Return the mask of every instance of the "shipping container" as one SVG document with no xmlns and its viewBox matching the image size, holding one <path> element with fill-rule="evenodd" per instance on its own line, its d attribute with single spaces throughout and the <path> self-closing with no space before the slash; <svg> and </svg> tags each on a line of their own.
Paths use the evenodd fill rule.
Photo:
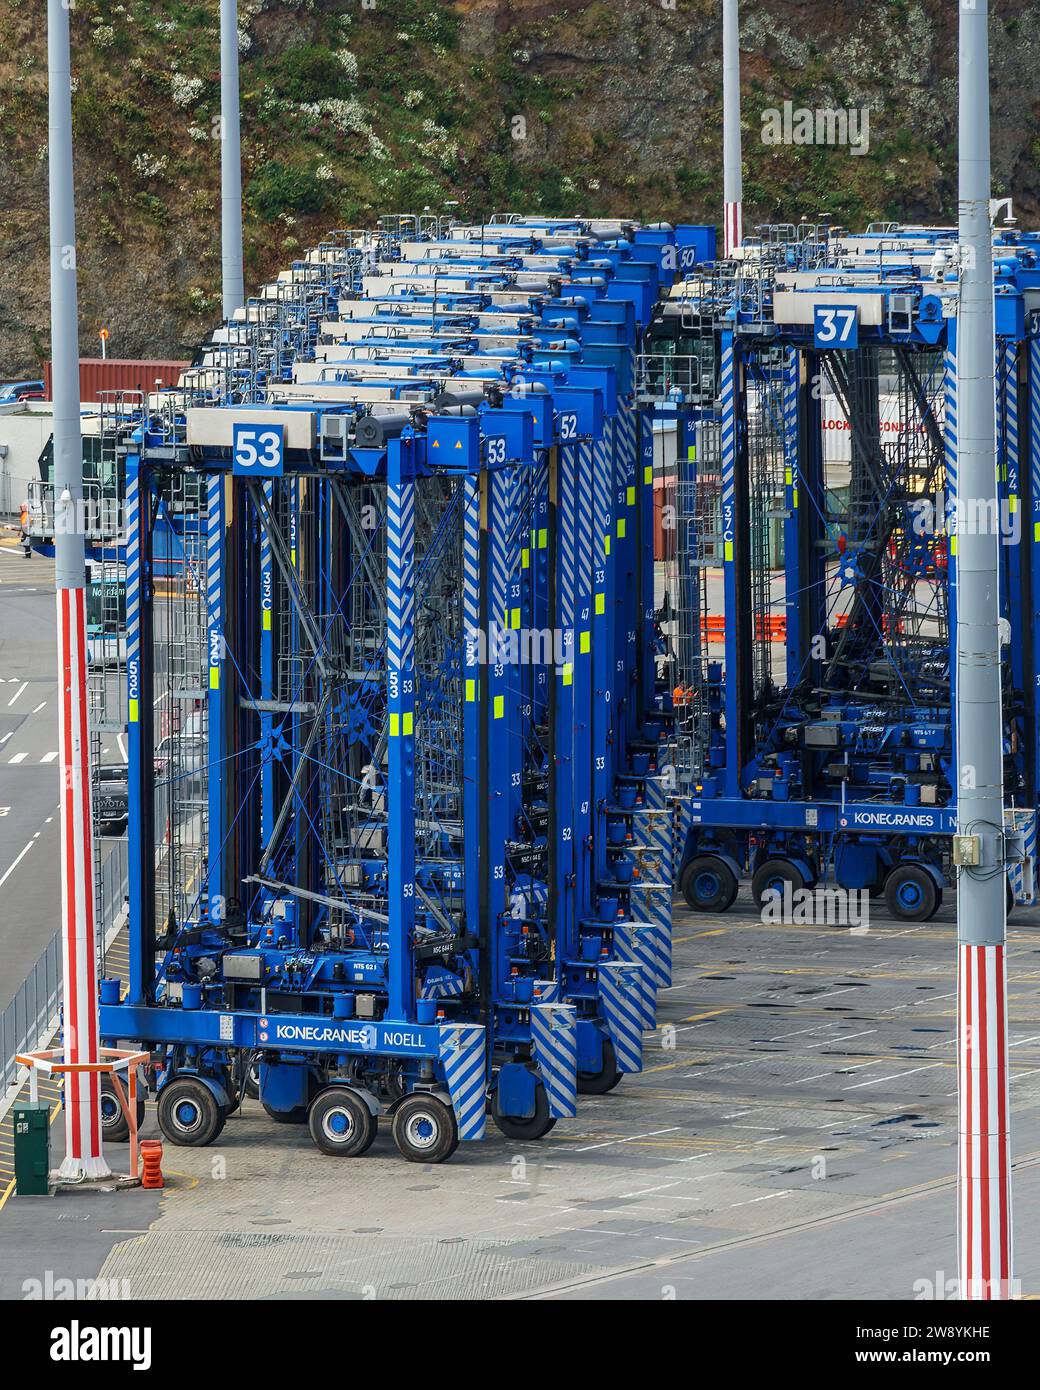
<svg viewBox="0 0 1040 1390">
<path fill-rule="evenodd" d="M 80 398 L 82 402 L 97 402 L 102 391 L 116 390 L 150 392 L 155 391 L 157 381 L 163 387 L 176 386 L 182 371 L 190 364 L 186 361 L 115 359 L 80 359 Z M 46 362 L 44 374 L 47 400 L 52 398 L 52 377 L 51 362 Z"/>
</svg>

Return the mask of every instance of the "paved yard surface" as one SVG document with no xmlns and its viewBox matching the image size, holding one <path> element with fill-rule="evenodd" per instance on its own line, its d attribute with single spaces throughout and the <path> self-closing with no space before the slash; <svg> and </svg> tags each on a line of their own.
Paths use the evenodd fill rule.
<svg viewBox="0 0 1040 1390">
<path fill-rule="evenodd" d="M 318 1155 L 303 1128 L 272 1124 L 255 1104 L 229 1121 L 218 1145 L 206 1150 L 166 1149 L 167 1191 L 9 1200 L 0 1214 L 0 1295 L 18 1298 L 24 1278 L 101 1276 L 134 1297 L 465 1298 L 916 1298 L 955 1275 L 954 927 L 952 902 L 929 924 L 915 928 L 873 915 L 868 929 L 761 924 L 744 899 L 733 913 L 713 919 L 675 910 L 675 985 L 663 995 L 660 1027 L 647 1037 L 646 1069 L 605 1098 L 585 1098 L 576 1121 L 563 1122 L 540 1144 L 517 1144 L 494 1132 L 438 1168 L 401 1161 L 386 1129 L 365 1158 L 343 1162 Z M 1020 912 L 1011 923 L 1009 959 L 1018 1274 L 1024 1296 L 1040 1293 L 1040 916 Z"/>
</svg>

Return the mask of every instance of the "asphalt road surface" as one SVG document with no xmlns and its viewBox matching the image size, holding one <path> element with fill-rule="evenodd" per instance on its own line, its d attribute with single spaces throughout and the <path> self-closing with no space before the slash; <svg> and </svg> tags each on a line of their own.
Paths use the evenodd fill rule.
<svg viewBox="0 0 1040 1390">
<path fill-rule="evenodd" d="M 0 1009 L 7 1004 L 59 926 L 58 818 L 59 802 L 55 594 L 53 562 L 36 554 L 27 561 L 18 545 L 5 538 L 0 539 Z M 114 762 L 124 755 L 114 738 L 107 757 Z"/>
</svg>

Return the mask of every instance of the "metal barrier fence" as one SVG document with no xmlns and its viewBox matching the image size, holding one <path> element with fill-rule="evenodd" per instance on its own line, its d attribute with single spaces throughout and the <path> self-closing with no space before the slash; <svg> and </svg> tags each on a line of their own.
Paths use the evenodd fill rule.
<svg viewBox="0 0 1040 1390">
<path fill-rule="evenodd" d="M 48 1039 L 56 1023 L 62 991 L 62 945 L 60 928 L 50 941 L 10 1002 L 0 1015 L 0 1100 L 17 1077 L 18 1067 L 14 1059 L 17 1052 L 35 1049 Z M 97 884 L 97 921 L 99 925 L 99 938 L 103 942 L 122 909 L 128 886 L 128 859 L 126 841 L 119 840 L 101 866 Z"/>
</svg>

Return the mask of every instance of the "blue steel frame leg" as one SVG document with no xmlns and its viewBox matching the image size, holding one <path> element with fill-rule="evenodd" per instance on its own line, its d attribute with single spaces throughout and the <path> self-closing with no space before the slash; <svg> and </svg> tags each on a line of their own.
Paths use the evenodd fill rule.
<svg viewBox="0 0 1040 1390">
<path fill-rule="evenodd" d="M 415 802 L 414 727 L 415 695 L 414 640 L 415 555 L 414 539 L 415 482 L 403 474 L 401 441 L 391 441 L 387 467 L 387 522 L 386 595 L 387 617 L 388 811 L 389 963 L 387 1019 L 404 1022 L 414 1017 L 415 841 Z"/>
</svg>

